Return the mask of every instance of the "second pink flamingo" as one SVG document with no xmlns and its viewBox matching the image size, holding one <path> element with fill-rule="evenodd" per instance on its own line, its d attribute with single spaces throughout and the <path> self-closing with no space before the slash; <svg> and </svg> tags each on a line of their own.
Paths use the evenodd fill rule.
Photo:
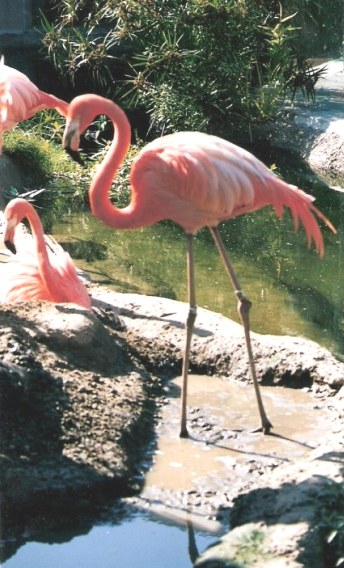
<svg viewBox="0 0 344 568">
<path fill-rule="evenodd" d="M 10 201 L 4 210 L 4 240 L 5 244 L 13 254 L 6 263 L 1 264 L 0 295 L 0 302 L 7 303 L 35 300 L 40 300 L 59 303 L 74 303 L 91 310 L 91 299 L 84 284 L 78 275 L 74 264 L 69 254 L 50 236 L 48 248 L 40 219 L 34 207 L 27 201 L 21 198 L 17 198 Z M 20 224 L 23 219 L 28 219 L 33 235 L 24 231 L 24 227 Z"/>
</svg>

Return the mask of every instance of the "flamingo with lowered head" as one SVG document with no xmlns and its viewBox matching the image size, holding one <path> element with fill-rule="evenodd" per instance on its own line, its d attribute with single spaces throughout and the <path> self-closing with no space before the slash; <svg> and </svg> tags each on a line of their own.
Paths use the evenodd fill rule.
<svg viewBox="0 0 344 568">
<path fill-rule="evenodd" d="M 46 108 L 51 108 L 55 109 L 64 116 L 66 116 L 68 107 L 68 103 L 52 95 L 40 90 L 26 75 L 15 69 L 4 64 L 3 56 L 0 60 L 0 153 L 1 155 L 3 140 L 3 134 L 14 127 L 19 122 L 30 118 L 39 111 Z"/>
<path fill-rule="evenodd" d="M 187 243 L 189 310 L 186 325 L 186 342 L 183 362 L 182 405 L 180 437 L 188 437 L 186 413 L 188 371 L 191 341 L 196 314 L 193 248 L 192 244 L 194 234 L 203 227 L 208 227 L 218 249 L 238 299 L 238 310 L 243 324 L 249 361 L 261 420 L 261 428 L 264 433 L 269 433 L 272 426 L 264 409 L 256 373 L 251 345 L 249 325 L 249 310 L 251 303 L 244 295 L 230 262 L 218 229 L 219 223 L 245 213 L 257 210 L 269 205 L 274 208 L 276 215 L 281 216 L 285 206 L 291 210 L 296 230 L 299 220 L 304 224 L 309 245 L 313 240 L 321 256 L 324 252 L 323 238 L 314 213 L 335 233 L 334 227 L 313 204 L 313 198 L 301 190 L 281 180 L 260 161 L 247 151 L 221 138 L 198 132 L 180 132 L 158 138 L 145 146 L 134 159 L 131 171 L 131 200 L 127 207 L 119 209 L 111 203 L 109 194 L 112 181 L 130 146 L 131 130 L 129 122 L 123 110 L 111 100 L 92 94 L 75 97 L 69 105 L 63 141 L 64 147 L 72 152 L 79 150 L 80 135 L 100 113 L 107 115 L 114 124 L 114 138 L 106 156 L 96 172 L 89 190 L 89 197 L 92 213 L 108 226 L 117 229 L 135 229 L 167 219 L 177 222 L 186 231 Z"/>
<path fill-rule="evenodd" d="M 1 264 L 0 297 L 0 302 L 9 303 L 36 300 L 40 300 L 59 303 L 74 303 L 91 310 L 91 300 L 85 286 L 78 276 L 75 266 L 69 254 L 53 239 L 44 235 L 40 219 L 35 209 L 29 202 L 22 198 L 15 198 L 8 203 L 4 212 L 4 242 L 7 247 L 14 255 L 9 257 L 8 262 Z M 21 222 L 25 217 L 29 222 L 33 234 L 27 233 Z"/>
</svg>

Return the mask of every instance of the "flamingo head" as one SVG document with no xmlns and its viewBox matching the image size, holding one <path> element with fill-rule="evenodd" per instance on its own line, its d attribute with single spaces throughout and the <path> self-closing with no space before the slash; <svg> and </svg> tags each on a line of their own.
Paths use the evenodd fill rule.
<svg viewBox="0 0 344 568">
<path fill-rule="evenodd" d="M 110 119 L 120 132 L 125 134 L 125 139 L 126 143 L 130 144 L 130 125 L 124 111 L 115 103 L 111 100 L 95 94 L 83 94 L 74 98 L 69 105 L 66 117 L 66 124 L 63 137 L 63 146 L 68 153 L 75 159 L 80 146 L 80 136 L 94 120 L 99 114 L 106 115 Z"/>
<path fill-rule="evenodd" d="M 63 139 L 63 146 L 66 150 L 68 148 L 74 151 L 78 151 L 80 143 L 80 136 L 101 112 L 101 108 L 103 103 L 106 99 L 98 95 L 92 94 L 84 94 L 74 98 L 69 105 L 66 120 L 66 124 Z"/>
<path fill-rule="evenodd" d="M 16 247 L 14 243 L 14 241 L 15 229 L 19 222 L 19 220 L 16 214 L 12 216 L 6 215 L 5 227 L 4 234 L 4 243 L 7 249 L 11 251 L 14 254 L 16 254 Z"/>
<path fill-rule="evenodd" d="M 83 161 L 79 154 L 80 140 L 81 135 L 93 121 L 99 113 L 97 107 L 102 98 L 97 95 L 87 94 L 75 97 L 71 102 L 68 108 L 66 119 L 66 124 L 63 137 L 63 146 L 67 153 L 76 161 L 83 164 Z"/>
<path fill-rule="evenodd" d="M 21 198 L 13 198 L 7 205 L 4 211 L 4 243 L 7 248 L 14 254 L 16 254 L 16 247 L 14 243 L 16 231 L 17 227 L 20 223 L 28 214 L 28 210 L 32 207 L 25 199 Z"/>
<path fill-rule="evenodd" d="M 67 151 L 78 152 L 80 143 L 80 122 L 78 118 L 71 118 L 68 112 L 65 129 L 63 136 L 63 146 Z"/>
</svg>

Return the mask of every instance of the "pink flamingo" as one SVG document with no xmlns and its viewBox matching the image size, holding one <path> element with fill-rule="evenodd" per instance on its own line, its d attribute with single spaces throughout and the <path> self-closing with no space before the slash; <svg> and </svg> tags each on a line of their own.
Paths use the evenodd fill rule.
<svg viewBox="0 0 344 568">
<path fill-rule="evenodd" d="M 113 179 L 129 148 L 131 139 L 130 124 L 125 114 L 114 102 L 96 95 L 88 94 L 75 97 L 69 107 L 63 141 L 64 147 L 72 152 L 79 150 L 80 134 L 85 130 L 98 114 L 106 114 L 114 124 L 114 138 L 105 158 L 97 170 L 88 192 L 92 213 L 110 227 L 121 229 L 135 229 L 166 219 L 172 220 L 183 227 L 187 236 L 188 285 L 189 311 L 186 324 L 186 340 L 182 371 L 183 381 L 182 388 L 181 437 L 188 437 L 186 415 L 188 371 L 191 341 L 196 314 L 196 306 L 192 241 L 194 234 L 204 226 L 209 228 L 233 285 L 238 301 L 238 310 L 243 324 L 249 360 L 261 421 L 261 428 L 264 433 L 269 433 L 272 426 L 266 414 L 261 398 L 250 341 L 249 316 L 250 301 L 245 297 L 229 260 L 217 226 L 222 221 L 271 205 L 278 216 L 282 215 L 284 206 L 289 207 L 293 215 L 296 230 L 299 218 L 305 227 L 308 243 L 313 240 L 320 254 L 324 253 L 323 238 L 314 214 L 319 217 L 335 232 L 334 227 L 313 204 L 313 198 L 297 188 L 282 181 L 249 152 L 221 138 L 197 132 L 181 132 L 161 137 L 146 145 L 134 160 L 131 171 L 131 203 L 120 210 L 111 203 L 109 193 Z"/>
<path fill-rule="evenodd" d="M 66 117 L 68 107 L 68 103 L 52 95 L 38 89 L 36 85 L 30 81 L 26 75 L 4 64 L 3 56 L 0 61 L 0 153 L 1 155 L 3 140 L 3 133 L 15 127 L 18 122 L 28 119 L 41 110 L 47 108 L 51 108 L 55 109 Z"/>
<path fill-rule="evenodd" d="M 74 303 L 91 310 L 91 300 L 86 288 L 78 276 L 75 266 L 69 254 L 52 238 L 45 237 L 40 219 L 36 211 L 30 203 L 22 198 L 15 198 L 9 202 L 4 211 L 4 241 L 7 248 L 16 256 L 11 256 L 6 264 L 2 264 L 2 270 L 0 286 L 0 302 L 7 303 L 38 300 L 60 303 Z M 25 217 L 29 222 L 32 233 L 26 232 L 21 222 Z M 18 241 L 19 251 L 16 255 L 16 247 L 13 241 Z"/>
</svg>

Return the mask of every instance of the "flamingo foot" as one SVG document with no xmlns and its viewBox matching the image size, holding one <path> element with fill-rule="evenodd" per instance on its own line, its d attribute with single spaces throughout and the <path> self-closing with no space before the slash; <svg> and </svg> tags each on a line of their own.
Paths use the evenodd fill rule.
<svg viewBox="0 0 344 568">
<path fill-rule="evenodd" d="M 253 433 L 260 432 L 261 432 L 265 435 L 267 435 L 271 434 L 271 430 L 273 427 L 273 426 L 270 421 L 266 418 L 266 420 L 262 422 L 262 425 L 252 430 Z"/>
<path fill-rule="evenodd" d="M 272 423 L 267 419 L 262 425 L 261 429 L 263 433 L 263 434 L 267 435 L 271 433 L 271 430 L 273 427 Z"/>
<path fill-rule="evenodd" d="M 179 437 L 185 439 L 189 437 L 189 434 L 187 428 L 185 428 L 180 431 Z"/>
</svg>

